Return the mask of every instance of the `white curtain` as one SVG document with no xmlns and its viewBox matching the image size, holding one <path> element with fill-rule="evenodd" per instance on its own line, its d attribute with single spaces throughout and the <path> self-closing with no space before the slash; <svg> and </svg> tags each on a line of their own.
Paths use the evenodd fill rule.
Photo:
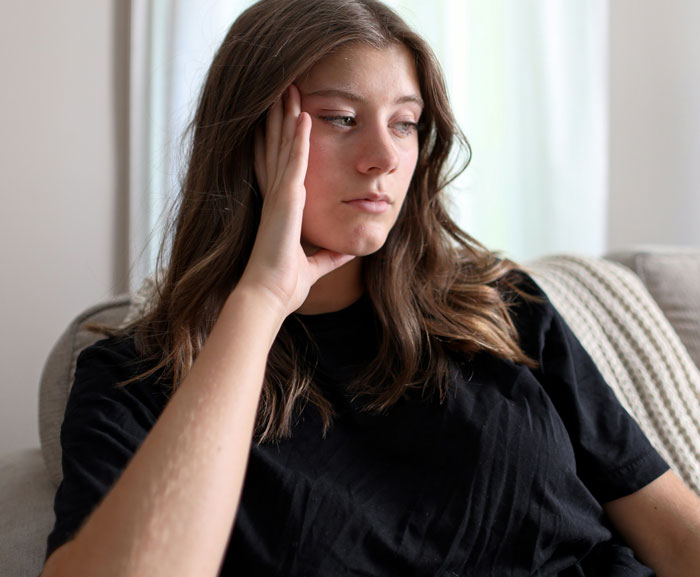
<svg viewBox="0 0 700 577">
<path fill-rule="evenodd" d="M 130 238 L 132 270 L 130 276 L 130 286 L 133 291 L 139 287 L 144 277 L 153 272 L 169 205 L 177 192 L 185 165 L 186 144 L 183 139 L 189 122 L 193 116 L 203 79 L 217 49 L 230 25 L 239 13 L 251 4 L 254 0 L 132 0 L 132 32 L 130 140 Z"/>
<path fill-rule="evenodd" d="M 552 252 L 577 252 L 600 255 L 606 248 L 608 180 L 608 0 L 446 0 L 431 3 L 412 0 L 392 0 L 391 4 L 430 41 L 441 62 L 447 78 L 453 107 L 474 151 L 470 167 L 452 188 L 453 212 L 464 229 L 489 247 L 521 261 Z"/>
<path fill-rule="evenodd" d="M 454 216 L 467 231 L 489 247 L 521 261 L 546 253 L 568 251 L 597 254 L 605 250 L 606 236 L 608 133 L 607 30 L 608 0 L 388 0 L 433 46 L 447 76 L 452 105 L 473 149 L 472 163 L 451 189 Z M 132 235 L 133 256 L 143 255 L 133 274 L 132 287 L 152 268 L 163 210 L 177 188 L 183 163 L 181 137 L 194 109 L 201 82 L 215 50 L 235 16 L 253 2 L 246 0 L 133 0 L 131 161 Z"/>
</svg>

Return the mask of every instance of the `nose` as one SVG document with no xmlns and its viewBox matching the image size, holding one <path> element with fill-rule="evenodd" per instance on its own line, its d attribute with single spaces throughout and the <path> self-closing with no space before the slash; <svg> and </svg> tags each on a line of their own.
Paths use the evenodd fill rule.
<svg viewBox="0 0 700 577">
<path fill-rule="evenodd" d="M 395 143 L 386 126 L 378 126 L 373 128 L 368 128 L 365 133 L 358 143 L 357 168 L 359 172 L 367 174 L 374 173 L 380 174 L 391 173 L 395 171 L 398 165 L 399 161 Z"/>
</svg>

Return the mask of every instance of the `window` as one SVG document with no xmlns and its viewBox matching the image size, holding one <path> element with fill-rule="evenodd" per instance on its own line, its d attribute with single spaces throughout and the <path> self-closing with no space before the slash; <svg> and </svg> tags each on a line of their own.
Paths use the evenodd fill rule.
<svg viewBox="0 0 700 577">
<path fill-rule="evenodd" d="M 391 0 L 387 1 L 433 45 L 447 77 L 452 106 L 474 152 L 470 166 L 450 190 L 454 215 L 463 228 L 489 247 L 521 261 L 558 250 L 598 254 L 605 249 L 607 190 L 607 0 L 570 1 L 552 0 Z M 144 0 L 133 4 L 132 24 L 131 213 L 133 257 L 142 256 L 134 271 L 131 287 L 138 287 L 143 276 L 153 269 L 165 208 L 177 189 L 184 162 L 181 138 L 195 106 L 201 82 L 216 49 L 235 16 L 252 3 L 247 0 Z"/>
</svg>

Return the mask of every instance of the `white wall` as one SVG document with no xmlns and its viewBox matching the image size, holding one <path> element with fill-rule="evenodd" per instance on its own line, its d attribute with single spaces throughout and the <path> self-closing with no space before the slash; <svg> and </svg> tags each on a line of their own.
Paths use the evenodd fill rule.
<svg viewBox="0 0 700 577">
<path fill-rule="evenodd" d="M 24 0 L 3 3 L 0 31 L 0 193 L 3 199 L 0 214 L 0 269 L 2 273 L 0 312 L 0 453 L 38 444 L 37 406 L 39 373 L 50 347 L 72 317 L 83 308 L 125 287 L 124 241 L 125 183 L 124 143 L 126 138 L 128 85 L 126 75 L 128 4 L 127 0 Z"/>
<path fill-rule="evenodd" d="M 634 244 L 658 243 L 700 246 L 700 35 L 697 30 L 700 19 L 700 2 L 693 0 L 610 0 L 610 164 L 610 198 L 609 245 L 613 248 Z"/>
</svg>

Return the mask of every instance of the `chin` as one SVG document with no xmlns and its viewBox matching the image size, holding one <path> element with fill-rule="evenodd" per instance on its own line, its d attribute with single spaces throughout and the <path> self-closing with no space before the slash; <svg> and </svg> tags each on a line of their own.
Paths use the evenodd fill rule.
<svg viewBox="0 0 700 577">
<path fill-rule="evenodd" d="M 363 235 L 348 239 L 319 239 L 319 242 L 308 243 L 318 247 L 322 247 L 337 253 L 352 255 L 356 257 L 361 257 L 370 255 L 378 251 L 385 245 L 387 235 Z"/>
<path fill-rule="evenodd" d="M 344 250 L 337 252 L 342 252 L 345 254 L 351 254 L 358 257 L 370 255 L 380 250 L 384 245 L 388 236 L 382 231 L 375 234 L 366 234 L 356 235 L 343 243 L 339 243 Z"/>
</svg>

